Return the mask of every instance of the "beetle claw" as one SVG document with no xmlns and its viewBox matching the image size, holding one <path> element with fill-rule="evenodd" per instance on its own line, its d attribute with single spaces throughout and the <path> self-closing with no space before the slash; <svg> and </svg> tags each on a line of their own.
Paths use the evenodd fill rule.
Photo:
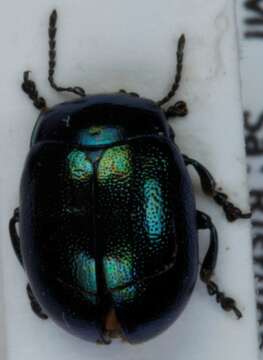
<svg viewBox="0 0 263 360">
<path fill-rule="evenodd" d="M 228 200 L 228 196 L 225 194 L 220 192 L 216 192 L 214 196 L 214 200 L 223 208 L 225 214 L 228 221 L 233 222 L 238 219 L 248 219 L 251 217 L 251 213 L 243 213 L 241 210 Z"/>
<path fill-rule="evenodd" d="M 238 208 L 233 205 L 234 204 L 229 203 L 228 205 L 223 208 L 227 218 L 230 222 L 232 222 L 238 219 L 248 219 L 251 217 L 251 213 L 242 213 L 242 211 Z"/>
</svg>

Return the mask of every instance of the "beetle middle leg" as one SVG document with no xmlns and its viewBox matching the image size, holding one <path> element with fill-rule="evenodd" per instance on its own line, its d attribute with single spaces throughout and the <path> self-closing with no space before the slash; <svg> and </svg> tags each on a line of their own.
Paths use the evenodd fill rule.
<svg viewBox="0 0 263 360">
<path fill-rule="evenodd" d="M 225 214 L 228 221 L 232 222 L 238 219 L 247 219 L 251 217 L 251 213 L 244 213 L 237 207 L 233 203 L 229 201 L 228 195 L 223 192 L 218 191 L 216 188 L 216 181 L 207 169 L 201 164 L 195 160 L 188 157 L 184 154 L 184 160 L 186 165 L 192 165 L 197 172 L 200 178 L 202 188 L 205 194 L 212 197 L 217 204 L 223 208 Z"/>
<path fill-rule="evenodd" d="M 20 240 L 19 236 L 17 232 L 16 226 L 19 222 L 19 208 L 14 209 L 14 213 L 9 222 L 9 231 L 12 244 L 17 257 L 21 265 L 23 266 L 23 260 L 21 252 L 20 244 Z M 35 314 L 42 319 L 48 319 L 47 315 L 43 312 L 35 297 L 29 284 L 28 284 L 26 289 L 30 301 L 31 307 Z"/>
<path fill-rule="evenodd" d="M 20 240 L 16 227 L 17 223 L 19 223 L 19 208 L 15 208 L 13 215 L 10 220 L 9 223 L 9 232 L 11 241 L 16 255 L 21 265 L 23 266 L 23 261 L 20 246 Z"/>
<path fill-rule="evenodd" d="M 41 307 L 37 301 L 35 297 L 29 284 L 28 284 L 26 289 L 30 302 L 31 307 L 33 311 L 37 316 L 43 320 L 49 319 L 48 318 L 48 317 L 43 311 Z"/>
<path fill-rule="evenodd" d="M 239 320 L 242 316 L 242 314 L 238 308 L 234 299 L 226 296 L 224 292 L 220 291 L 218 286 L 212 279 L 213 273 L 216 266 L 217 259 L 218 253 L 218 240 L 217 231 L 210 217 L 203 212 L 197 211 L 197 225 L 198 229 L 203 230 L 208 229 L 210 232 L 210 244 L 207 252 L 201 267 L 200 276 L 201 280 L 206 284 L 208 292 L 210 296 L 215 296 L 216 300 L 221 306 L 225 311 L 233 311 L 236 315 Z"/>
</svg>

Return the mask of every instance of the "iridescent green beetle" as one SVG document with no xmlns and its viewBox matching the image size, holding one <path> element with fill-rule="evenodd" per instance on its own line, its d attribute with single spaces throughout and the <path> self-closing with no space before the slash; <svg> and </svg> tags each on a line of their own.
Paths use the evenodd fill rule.
<svg viewBox="0 0 263 360">
<path fill-rule="evenodd" d="M 187 115 L 187 105 L 181 101 L 165 110 L 161 107 L 174 96 L 181 78 L 185 37 L 181 36 L 178 44 L 176 77 L 170 92 L 162 100 L 155 102 L 124 91 L 107 95 L 86 96 L 85 91 L 79 87 L 60 88 L 54 81 L 55 55 L 55 39 L 57 14 L 54 10 L 50 16 L 49 37 L 49 82 L 56 91 L 67 91 L 79 95 L 81 99 L 63 103 L 49 109 L 44 99 L 39 96 L 34 82 L 29 79 L 29 72 L 24 73 L 23 89 L 41 112 L 32 134 L 30 149 L 22 176 L 20 205 L 10 221 L 10 234 L 15 251 L 29 278 L 28 293 L 33 310 L 42 319 L 49 317 L 72 334 L 88 340 L 109 343 L 112 337 L 121 336 L 131 343 L 138 343 L 149 339 L 161 333 L 175 321 L 186 305 L 196 282 L 198 270 L 198 247 L 197 230 L 210 229 L 210 246 L 201 268 L 201 278 L 207 286 L 210 295 L 214 295 L 225 311 L 232 310 L 240 319 L 241 315 L 233 299 L 226 297 L 211 279 L 216 264 L 218 243 L 216 230 L 209 216 L 196 210 L 191 181 L 186 167 L 191 164 L 199 174 L 204 192 L 215 200 L 223 209 L 229 222 L 241 218 L 248 218 L 251 214 L 244 214 L 230 202 L 225 194 L 217 191 L 215 182 L 210 174 L 201 164 L 180 153 L 174 142 L 174 135 L 167 118 Z M 15 228 L 19 221 L 20 239 Z"/>
</svg>

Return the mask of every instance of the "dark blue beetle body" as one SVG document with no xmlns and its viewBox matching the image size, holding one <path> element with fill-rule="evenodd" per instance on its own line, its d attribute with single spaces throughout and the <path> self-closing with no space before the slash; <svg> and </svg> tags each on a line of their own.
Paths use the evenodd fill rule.
<svg viewBox="0 0 263 360">
<path fill-rule="evenodd" d="M 162 332 L 174 322 L 188 301 L 197 278 L 198 256 L 196 212 L 191 183 L 181 154 L 171 138 L 171 133 L 164 112 L 152 101 L 124 94 L 90 96 L 61 104 L 41 114 L 32 135 L 31 147 L 24 169 L 21 185 L 20 228 L 22 258 L 33 292 L 45 312 L 66 330 L 91 342 L 107 337 L 109 317 L 113 314 L 124 337 L 131 343 L 138 343 L 149 339 Z"/>
<path fill-rule="evenodd" d="M 181 35 L 178 42 L 176 74 L 169 92 L 160 100 L 155 102 L 121 90 L 116 94 L 87 96 L 82 87 L 62 87 L 55 83 L 57 14 L 55 9 L 49 17 L 49 58 L 48 79 L 52 88 L 59 92 L 68 92 L 81 96 L 80 100 L 66 102 L 49 109 L 46 101 L 38 92 L 35 82 L 30 79 L 29 71 L 24 72 L 23 90 L 41 112 L 31 137 L 31 147 L 25 164 L 20 187 L 20 202 L 9 222 L 10 237 L 17 256 L 27 273 L 29 281 L 27 291 L 32 309 L 38 317 L 45 320 L 49 317 L 70 333 L 89 341 L 98 341 L 108 344 L 112 338 L 119 336 L 133 344 L 148 340 L 163 332 L 176 320 L 188 302 L 197 278 L 198 266 L 198 252 L 197 231 L 201 229 L 210 231 L 210 242 L 200 270 L 200 278 L 206 285 L 209 295 L 214 297 L 225 311 L 233 311 L 239 319 L 243 317 L 234 299 L 226 296 L 212 279 L 216 265 L 218 250 L 218 238 L 216 229 L 210 217 L 204 213 L 196 210 L 191 181 L 185 166 L 193 166 L 200 178 L 202 190 L 222 208 L 228 221 L 250 218 L 250 213 L 244 213 L 230 201 L 228 195 L 217 189 L 215 179 L 201 163 L 180 153 L 174 142 L 174 133 L 168 122 L 169 118 L 186 116 L 188 110 L 185 101 L 178 101 L 163 110 L 163 106 L 171 101 L 179 87 L 182 74 L 185 36 Z M 16 227 L 19 222 L 19 233 Z"/>
</svg>

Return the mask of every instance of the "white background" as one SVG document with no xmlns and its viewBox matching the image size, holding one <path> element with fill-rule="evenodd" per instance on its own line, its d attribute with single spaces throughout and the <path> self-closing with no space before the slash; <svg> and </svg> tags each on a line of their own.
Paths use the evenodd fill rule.
<svg viewBox="0 0 263 360">
<path fill-rule="evenodd" d="M 183 31 L 187 37 L 185 67 L 182 85 L 177 98 L 187 100 L 191 112 L 187 118 L 173 121 L 177 142 L 184 153 L 204 163 L 216 177 L 219 183 L 243 209 L 247 209 L 247 186 L 246 182 L 238 58 L 234 17 L 234 4 L 228 0 L 158 0 L 109 0 L 85 1 L 75 0 L 17 1 L 11 0 L 2 6 L 0 17 L 1 71 L 0 91 L 1 137 L 0 147 L 1 165 L 0 179 L 1 213 L 1 287 L 0 310 L 2 353 L 1 360 L 61 359 L 66 360 L 112 359 L 141 360 L 155 359 L 198 360 L 257 360 L 256 328 L 252 273 L 249 222 L 244 220 L 230 225 L 222 215 L 222 210 L 202 195 L 198 181 L 194 176 L 195 189 L 198 195 L 198 207 L 211 215 L 219 231 L 220 248 L 216 280 L 228 294 L 238 299 L 244 318 L 239 322 L 230 314 L 224 313 L 207 294 L 204 285 L 198 281 L 194 294 L 188 306 L 178 321 L 166 332 L 154 340 L 139 346 L 131 346 L 118 342 L 109 347 L 98 346 L 70 336 L 50 321 L 42 322 L 31 312 L 25 292 L 26 277 L 15 258 L 11 247 L 7 229 L 8 220 L 18 203 L 18 190 L 20 177 L 28 147 L 31 132 L 38 113 L 20 89 L 23 71 L 30 69 L 39 89 L 40 94 L 46 97 L 49 105 L 70 99 L 70 95 L 59 95 L 47 86 L 47 24 L 50 11 L 56 6 L 59 14 L 58 31 L 58 62 L 57 81 L 66 85 L 80 85 L 90 93 L 110 92 L 123 88 L 157 100 L 167 92 L 174 74 L 176 41 Z M 207 234 L 200 232 L 201 257 L 207 245 Z"/>
</svg>

